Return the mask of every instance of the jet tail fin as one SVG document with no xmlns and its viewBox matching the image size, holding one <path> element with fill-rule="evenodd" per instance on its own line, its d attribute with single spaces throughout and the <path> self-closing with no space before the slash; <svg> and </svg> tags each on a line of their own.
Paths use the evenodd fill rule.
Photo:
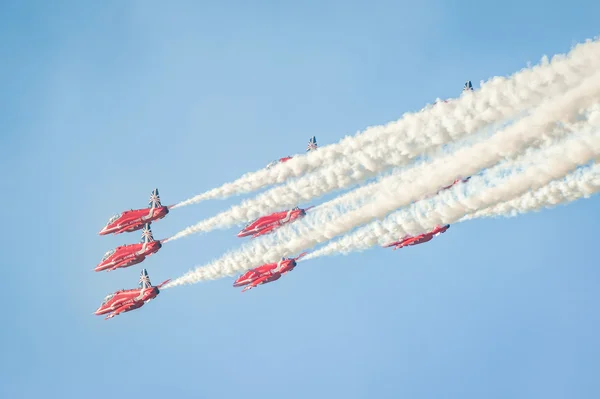
<svg viewBox="0 0 600 399">
<path fill-rule="evenodd" d="M 140 277 L 139 284 L 140 288 L 144 289 L 149 288 L 153 287 L 152 286 L 148 273 L 146 269 L 142 269 Z"/>
<path fill-rule="evenodd" d="M 464 86 L 463 91 L 473 91 L 473 88 L 472 83 L 470 80 L 466 82 Z"/>
<path fill-rule="evenodd" d="M 309 152 L 317 149 L 318 147 L 316 139 L 316 136 L 314 136 L 310 138 L 308 144 L 306 151 L 307 152 Z"/>
<path fill-rule="evenodd" d="M 151 229 L 150 227 L 151 223 L 146 223 L 142 231 L 142 234 L 141 243 L 146 243 L 153 242 L 154 240 Z"/>
<path fill-rule="evenodd" d="M 150 197 L 149 204 L 149 208 L 157 208 L 162 207 L 158 189 L 156 187 L 152 192 Z"/>
</svg>

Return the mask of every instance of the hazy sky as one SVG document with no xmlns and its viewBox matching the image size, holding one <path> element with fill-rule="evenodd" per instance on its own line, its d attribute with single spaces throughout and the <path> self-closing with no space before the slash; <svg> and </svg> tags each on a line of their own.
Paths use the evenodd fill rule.
<svg viewBox="0 0 600 399">
<path fill-rule="evenodd" d="M 599 2 L 508 1 L 486 5 L 463 1 L 362 1 L 251 2 L 149 1 L 0 1 L 0 174 L 3 191 L 2 272 L 4 309 L 0 329 L 0 398 L 100 398 L 128 396 L 194 398 L 590 398 L 598 396 L 599 278 L 597 246 L 598 197 L 513 219 L 481 220 L 455 225 L 445 234 L 424 245 L 395 251 L 376 248 L 366 252 L 304 262 L 277 282 L 240 294 L 230 278 L 166 290 L 144 308 L 106 321 L 92 314 L 107 293 L 136 286 L 142 265 L 147 268 L 153 283 L 176 277 L 239 246 L 238 228 L 192 236 L 173 242 L 139 266 L 108 273 L 93 273 L 104 252 L 121 244 L 139 242 L 139 232 L 106 237 L 96 235 L 112 214 L 146 206 L 151 189 L 159 187 L 163 204 L 175 203 L 259 168 L 280 157 L 304 152 L 309 137 L 315 135 L 322 146 L 370 126 L 386 123 L 437 99 L 458 96 L 466 79 L 478 83 L 496 75 L 508 75 L 543 56 L 568 51 L 571 45 L 598 34 Z M 155 239 L 164 238 L 241 200 L 233 197 L 178 209 L 152 227 Z"/>
</svg>

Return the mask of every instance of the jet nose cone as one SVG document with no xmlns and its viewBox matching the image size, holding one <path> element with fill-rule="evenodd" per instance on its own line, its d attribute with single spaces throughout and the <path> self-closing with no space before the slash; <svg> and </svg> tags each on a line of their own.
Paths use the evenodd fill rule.
<svg viewBox="0 0 600 399">
<path fill-rule="evenodd" d="M 244 233 L 244 230 L 240 231 L 237 235 L 237 237 L 241 237 L 239 238 L 243 237 Z"/>
</svg>

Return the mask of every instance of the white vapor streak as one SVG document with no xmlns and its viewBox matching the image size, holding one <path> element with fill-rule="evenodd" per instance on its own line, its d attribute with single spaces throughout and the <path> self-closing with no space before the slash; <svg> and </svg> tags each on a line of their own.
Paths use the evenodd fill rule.
<svg viewBox="0 0 600 399">
<path fill-rule="evenodd" d="M 553 146 L 535 155 L 538 162 L 523 172 L 509 177 L 505 181 L 470 196 L 458 195 L 457 199 L 449 200 L 447 195 L 439 196 L 430 202 L 424 201 L 415 204 L 412 210 L 400 210 L 391 215 L 383 221 L 375 221 L 308 255 L 303 260 L 340 253 L 365 250 L 377 244 L 383 244 L 395 241 L 400 237 L 408 234 L 415 235 L 429 231 L 436 225 L 451 224 L 460 220 L 475 210 L 498 206 L 502 209 L 502 203 L 524 194 L 529 190 L 536 190 L 563 176 L 576 168 L 598 157 L 600 153 L 599 119 L 594 132 L 577 135 L 569 139 L 562 145 Z M 549 202 L 544 198 L 537 197 L 538 202 L 530 201 L 528 205 L 542 206 Z M 573 198 L 583 195 L 583 193 L 564 194 L 564 198 Z M 577 189 L 578 185 L 564 185 L 565 190 L 569 187 Z M 521 212 L 534 209 L 530 208 Z"/>
<path fill-rule="evenodd" d="M 246 174 L 237 180 L 179 203 L 175 207 L 193 204 L 205 200 L 250 192 L 269 185 L 281 183 L 314 171 L 318 172 L 273 190 L 228 211 L 190 227 L 175 235 L 172 240 L 186 235 L 248 221 L 265 213 L 279 210 L 283 207 L 295 205 L 302 200 L 310 200 L 333 190 L 344 188 L 373 176 L 389 167 L 403 165 L 422 153 L 435 150 L 444 144 L 473 133 L 489 124 L 513 117 L 547 97 L 564 92 L 583 78 L 590 76 L 600 64 L 600 41 L 590 41 L 578 45 L 566 55 L 555 56 L 550 63 L 545 56 L 539 65 L 519 71 L 509 78 L 496 77 L 482 84 L 479 91 L 465 93 L 459 98 L 427 108 L 421 112 L 404 114 L 402 119 L 380 126 L 371 127 L 354 136 L 347 136 L 338 143 L 321 147 L 316 151 L 296 156 L 290 160 L 270 168 Z"/>
<path fill-rule="evenodd" d="M 470 159 L 484 158 L 478 151 L 492 140 L 502 142 L 505 132 L 515 132 L 532 129 L 527 124 L 533 124 L 540 131 L 538 136 L 535 131 L 525 133 L 530 145 L 523 144 L 522 152 L 495 154 L 498 160 L 527 155 L 531 149 L 551 145 L 553 140 L 585 128 L 600 118 L 600 103 L 583 110 L 588 104 L 596 101 L 593 93 L 600 91 L 600 72 L 593 77 L 585 81 L 557 100 L 549 99 L 532 115 L 501 131 L 493 138 L 469 148 L 462 148 L 456 152 L 404 171 L 390 175 L 337 197 L 319 206 L 302 221 L 280 229 L 263 239 L 269 247 L 295 239 L 299 235 L 307 235 L 314 231 L 321 231 L 329 224 L 352 212 L 372 206 L 376 206 L 380 193 L 392 192 L 389 187 L 401 187 L 405 190 L 413 190 L 420 187 L 428 178 L 428 174 L 432 174 L 437 178 L 441 177 L 436 171 L 454 167 L 457 174 L 437 186 L 428 193 L 426 188 L 411 197 L 404 202 L 395 202 L 396 208 L 408 205 L 410 201 L 420 200 L 450 183 L 458 176 L 461 168 L 463 176 L 474 174 L 479 168 L 476 164 L 472 164 Z M 493 178 L 494 172 L 498 175 L 505 165 L 500 164 L 485 172 Z M 486 167 L 493 165 L 494 161 L 490 158 Z M 579 116 L 579 121 L 570 122 Z M 556 123 L 557 119 L 562 120 L 560 124 Z M 519 162 L 512 161 L 516 167 Z M 583 87 L 582 95 L 578 94 Z M 579 96 L 575 101 L 570 99 Z M 469 186 L 473 185 L 471 180 Z"/>
<path fill-rule="evenodd" d="M 342 234 L 375 218 L 380 219 L 384 217 L 390 212 L 422 197 L 453 181 L 456 175 L 471 175 L 484 168 L 492 166 L 508 156 L 516 156 L 526 151 L 530 145 L 538 145 L 552 139 L 544 133 L 552 128 L 557 121 L 568 121 L 577 115 L 578 111 L 592 105 L 600 92 L 600 72 L 595 75 L 556 99 L 548 99 L 530 115 L 509 126 L 489 139 L 468 148 L 461 148 L 451 155 L 434 161 L 419 175 L 414 174 L 415 170 L 410 170 L 395 180 L 383 185 L 373 201 L 336 219 L 309 233 L 292 238 L 286 241 L 275 242 L 260 239 L 239 251 L 228 254 L 207 266 L 198 268 L 175 280 L 168 286 L 173 286 L 226 276 L 266 263 L 276 261 L 279 257 L 291 255 Z"/>
<path fill-rule="evenodd" d="M 408 181 L 407 174 L 417 176 L 432 168 L 431 163 L 423 163 L 412 170 L 404 171 L 398 171 L 377 181 L 368 184 L 333 199 L 318 206 L 301 222 L 292 226 L 301 233 L 320 228 L 319 225 L 334 219 L 347 212 L 357 209 L 376 198 L 376 194 L 381 190 L 383 185 L 390 184 L 401 177 Z M 506 160 L 485 171 L 485 175 L 488 180 L 499 179 L 509 173 L 515 173 L 529 166 L 533 162 L 527 153 L 537 150 L 537 144 L 543 149 L 553 144 L 552 139 L 541 142 L 532 144 L 525 153 L 515 160 L 507 155 Z M 549 138 L 561 138 L 571 133 L 578 132 L 590 125 L 588 119 L 594 119 L 600 116 L 600 104 L 589 108 L 590 117 L 586 115 L 585 118 L 574 123 L 562 124 L 554 127 L 544 134 Z M 295 233 L 287 228 L 276 233 L 278 242 L 290 239 L 289 234 Z M 422 198 L 426 199 L 434 196 L 434 194 Z M 474 185 L 469 181 L 470 186 Z"/>
<path fill-rule="evenodd" d="M 600 190 L 600 164 L 593 164 L 592 166 L 579 169 L 571 173 L 564 179 L 554 181 L 543 187 L 535 191 L 527 193 L 517 198 L 480 210 L 474 212 L 462 218 L 460 222 L 478 218 L 489 217 L 513 217 L 525 213 L 551 207 L 570 202 L 583 198 L 588 198 Z"/>
</svg>

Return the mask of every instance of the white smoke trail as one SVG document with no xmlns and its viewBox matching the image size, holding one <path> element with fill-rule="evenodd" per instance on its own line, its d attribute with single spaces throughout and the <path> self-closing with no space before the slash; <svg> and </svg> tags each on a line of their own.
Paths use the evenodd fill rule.
<svg viewBox="0 0 600 399">
<path fill-rule="evenodd" d="M 520 71 L 508 78 L 496 77 L 481 85 L 481 89 L 463 96 L 459 99 L 429 107 L 418 113 L 407 113 L 399 120 L 383 126 L 371 127 L 353 137 L 347 136 L 338 143 L 322 147 L 318 150 L 294 158 L 271 168 L 247 174 L 235 181 L 196 196 L 173 206 L 178 207 L 193 204 L 205 200 L 250 192 L 272 184 L 277 184 L 327 166 L 332 166 L 318 176 L 312 176 L 288 186 L 282 191 L 275 191 L 259 198 L 252 204 L 247 204 L 178 233 L 173 239 L 197 232 L 251 220 L 262 213 L 275 211 L 282 207 L 296 205 L 300 199 L 308 200 L 333 190 L 343 188 L 373 176 L 387 168 L 404 164 L 426 151 L 431 151 L 450 141 L 474 132 L 487 125 L 516 115 L 546 97 L 561 93 L 596 70 L 600 62 L 600 41 L 590 41 L 578 45 L 567 55 L 557 55 L 549 62 L 545 56 L 538 66 Z M 220 224 L 219 220 L 226 220 Z"/>
<path fill-rule="evenodd" d="M 381 185 L 398 178 L 409 169 L 399 170 L 384 177 L 317 206 L 304 221 L 304 223 L 297 225 L 300 229 L 310 230 L 315 228 L 314 224 L 322 220 L 333 220 L 342 214 L 358 208 L 373 200 L 376 193 L 381 189 Z M 530 165 L 533 161 L 529 155 L 540 148 L 545 148 L 554 144 L 556 140 L 549 140 L 537 143 L 527 149 L 525 153 L 516 159 L 508 158 L 484 172 L 488 180 L 494 180 L 504 177 L 508 174 L 518 173 Z M 596 104 L 588 109 L 585 113 L 581 113 L 583 118 L 573 123 L 564 123 L 558 124 L 545 134 L 549 138 L 559 139 L 571 133 L 579 132 L 589 126 L 589 119 L 593 119 L 600 115 L 600 104 Z M 413 168 L 419 167 L 424 170 L 431 168 L 430 163 L 423 162 Z M 436 195 L 443 190 L 438 190 L 438 192 L 424 197 L 426 199 Z M 285 240 L 287 237 L 278 237 L 278 240 Z M 412 175 L 418 175 L 419 172 L 413 171 Z"/>
<path fill-rule="evenodd" d="M 265 214 L 281 210 L 285 207 L 290 207 L 307 200 L 312 199 L 331 191 L 345 187 L 373 176 L 378 172 L 387 168 L 391 165 L 401 165 L 431 147 L 438 148 L 448 137 L 455 138 L 460 136 L 460 130 L 441 130 L 429 135 L 422 134 L 420 143 L 414 137 L 412 144 L 399 141 L 403 136 L 391 136 L 387 142 L 377 142 L 356 152 L 350 157 L 338 160 L 329 167 L 324 168 L 282 186 L 276 187 L 250 200 L 243 201 L 241 205 L 237 205 L 226 211 L 204 220 L 177 233 L 168 240 L 171 241 L 195 233 L 206 232 L 219 228 L 227 228 L 237 224 L 244 223 Z M 524 85 L 517 96 L 510 92 L 512 88 L 509 84 L 506 93 L 510 94 L 502 99 L 513 99 L 501 107 L 498 115 L 505 117 L 512 115 L 518 111 L 519 107 L 525 105 L 530 106 L 533 100 L 539 101 L 543 96 L 544 90 L 540 89 L 550 81 L 554 82 L 553 92 L 562 92 L 571 87 L 578 77 L 586 76 L 590 72 L 577 63 L 578 68 L 565 69 L 564 59 L 553 60 L 554 69 L 545 69 L 546 74 L 539 73 L 538 81 L 530 81 L 529 86 Z M 493 120 L 487 113 L 474 109 L 470 114 L 457 113 L 459 119 L 466 116 L 463 127 L 467 133 L 474 131 Z M 582 57 L 568 58 L 580 61 L 587 58 L 582 55 L 587 53 L 577 53 L 574 49 L 574 54 L 578 54 Z M 445 104 L 437 108 L 442 113 Z M 368 165 L 362 169 L 361 165 Z M 470 123 L 466 123 L 470 117 Z M 520 82 L 519 78 L 514 80 Z"/>
<path fill-rule="evenodd" d="M 577 111 L 590 105 L 600 92 L 600 72 L 575 88 L 556 99 L 549 99 L 533 113 L 489 139 L 470 148 L 461 149 L 451 156 L 436 160 L 420 175 L 412 176 L 408 172 L 404 177 L 383 186 L 375 201 L 340 217 L 311 232 L 282 242 L 276 242 L 259 239 L 240 251 L 228 254 L 207 266 L 198 268 L 171 282 L 168 287 L 222 277 L 254 267 L 261 264 L 276 261 L 279 257 L 296 254 L 300 251 L 331 239 L 373 219 L 380 219 L 390 212 L 420 198 L 453 180 L 454 176 L 462 174 L 472 175 L 479 170 L 498 163 L 504 156 L 514 156 L 527 150 L 528 146 L 551 139 L 545 133 L 550 125 L 563 119 L 570 119 Z"/>
<path fill-rule="evenodd" d="M 571 173 L 565 178 L 554 181 L 536 191 L 527 193 L 517 198 L 480 210 L 474 212 L 460 219 L 459 222 L 467 221 L 473 219 L 487 217 L 513 217 L 525 213 L 555 206 L 571 202 L 583 198 L 588 198 L 600 190 L 600 164 L 593 164 L 593 165 L 579 169 Z"/>
<path fill-rule="evenodd" d="M 411 189 L 418 188 L 427 177 L 426 176 L 449 165 L 458 165 L 462 163 L 467 170 L 476 171 L 478 167 L 468 161 L 472 157 L 481 157 L 477 149 L 487 144 L 483 143 L 468 149 L 461 149 L 455 153 L 417 166 L 385 177 L 340 196 L 319 206 L 301 221 L 276 231 L 271 235 L 262 239 L 269 247 L 295 239 L 299 235 L 307 235 L 316 230 L 320 232 L 328 223 L 334 223 L 348 213 L 376 204 L 380 193 L 390 191 L 388 187 L 396 187 L 403 185 Z M 563 137 L 569 133 L 580 131 L 600 119 L 600 103 L 585 109 L 586 105 L 596 101 L 594 96 L 589 94 L 600 90 L 600 72 L 593 77 L 585 81 L 558 100 L 548 99 L 535 113 L 540 119 L 529 117 L 504 130 L 512 133 L 520 129 L 528 129 L 528 124 L 554 126 L 540 130 L 540 138 L 533 132 L 529 135 L 530 146 L 523 148 L 523 153 L 516 152 L 514 156 L 521 156 L 525 161 L 515 160 L 498 165 L 486 172 L 492 179 L 501 177 L 506 172 L 505 168 L 512 163 L 513 173 L 515 168 L 522 168 L 532 161 L 527 161 L 528 151 L 537 148 L 552 145 L 554 139 Z M 410 200 L 421 200 L 436 191 L 432 191 L 419 197 L 412 196 Z M 579 99 L 571 101 L 571 96 L 575 96 L 582 87 L 584 91 Z M 433 190 L 436 190 L 451 183 L 454 179 L 442 183 Z M 493 140 L 502 141 L 503 130 Z M 397 203 L 397 209 L 410 203 Z M 556 123 L 556 118 L 563 119 L 563 123 Z M 499 158 L 510 159 L 511 154 Z M 595 81 L 591 87 L 586 86 Z M 580 118 L 575 123 L 571 121 Z"/>
<path fill-rule="evenodd" d="M 536 157 L 539 161 L 524 172 L 517 174 L 494 186 L 472 195 L 462 195 L 453 189 L 456 199 L 450 199 L 448 194 L 439 196 L 433 200 L 416 203 L 411 209 L 397 211 L 383 221 L 375 221 L 307 255 L 303 260 L 340 253 L 346 253 L 365 250 L 375 245 L 392 242 L 407 234 L 414 235 L 429 231 L 436 225 L 451 224 L 455 222 L 465 220 L 465 215 L 477 214 L 476 209 L 488 209 L 479 216 L 490 215 L 493 210 L 502 210 L 512 208 L 517 212 L 522 213 L 550 205 L 559 197 L 556 193 L 561 190 L 561 202 L 592 194 L 598 190 L 599 181 L 597 165 L 583 169 L 585 172 L 572 172 L 571 177 L 562 182 L 552 181 L 564 176 L 579 166 L 600 158 L 600 119 L 593 133 L 583 133 L 569 139 L 561 146 L 554 146 L 547 150 L 541 151 Z M 527 201 L 514 200 L 520 196 L 531 199 Z M 571 180 L 583 178 L 587 179 L 576 183 Z M 553 200 L 547 196 L 551 193 L 556 194 Z M 524 194 L 529 190 L 539 190 L 534 193 Z M 516 209 L 519 205 L 523 207 Z"/>
</svg>

